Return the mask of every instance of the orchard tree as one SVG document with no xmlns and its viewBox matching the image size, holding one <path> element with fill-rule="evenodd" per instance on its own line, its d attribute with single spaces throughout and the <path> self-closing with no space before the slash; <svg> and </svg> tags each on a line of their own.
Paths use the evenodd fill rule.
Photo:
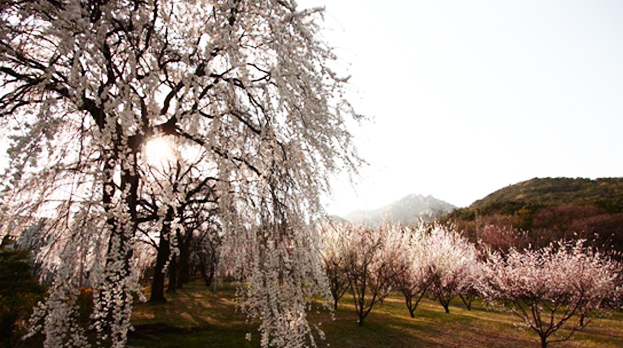
<svg viewBox="0 0 623 348">
<path fill-rule="evenodd" d="M 94 317 L 99 340 L 116 347 L 124 347 L 130 323 L 134 290 L 139 292 L 136 247 L 146 207 L 140 203 L 150 179 L 146 175 L 145 143 L 165 136 L 181 154 L 206 153 L 201 163 L 202 175 L 216 178 L 211 183 L 218 198 L 218 218 L 238 276 L 244 280 L 242 306 L 251 318 L 260 318 L 261 346 L 299 347 L 313 336 L 304 314 L 310 300 L 319 293 L 326 296 L 326 281 L 318 256 L 319 241 L 312 223 L 321 211 L 319 196 L 329 190 L 328 176 L 342 170 L 354 173 L 360 162 L 344 124 L 346 118 L 360 119 L 342 97 L 345 81 L 328 67 L 335 58 L 318 36 L 320 9 L 299 10 L 294 1 L 194 0 L 11 0 L 0 3 L 0 115 L 2 130 L 11 138 L 9 167 L 3 181 L 2 208 L 4 217 L 0 237 L 33 225 L 43 217 L 47 219 L 43 236 L 51 241 L 45 253 L 55 276 L 47 301 L 35 310 L 33 330 L 45 333 L 44 347 L 89 346 L 84 332 L 76 329 L 77 274 L 88 274 L 96 290 Z M 175 211 L 182 201 L 170 196 L 176 191 L 167 184 L 151 193 Z M 171 230 L 182 229 L 178 216 L 169 220 L 168 209 L 158 210 L 156 224 L 170 223 Z"/>
<path fill-rule="evenodd" d="M 394 225 L 382 225 L 377 230 L 361 225 L 351 225 L 352 233 L 348 242 L 345 260 L 345 269 L 358 318 L 358 326 L 363 326 L 364 320 L 376 304 L 389 294 L 394 279 L 406 270 L 399 261 L 401 238 L 402 234 L 399 227 Z"/>
<path fill-rule="evenodd" d="M 480 292 L 479 287 L 483 277 L 483 265 L 479 258 L 481 253 L 477 252 L 476 259 L 473 259 L 465 265 L 464 271 L 466 275 L 461 284 L 458 295 L 461 300 L 466 307 L 468 311 L 471 311 L 473 302 L 480 296 Z"/>
<path fill-rule="evenodd" d="M 462 294 L 468 295 L 470 286 L 473 282 L 472 275 L 477 267 L 477 252 L 475 246 L 450 226 L 445 226 L 436 224 L 432 226 L 427 237 L 428 256 L 427 259 L 431 280 L 430 292 L 431 296 L 439 301 L 446 313 L 449 313 L 449 305 L 454 298 Z M 467 307 L 471 306 L 471 302 L 466 301 Z"/>
<path fill-rule="evenodd" d="M 321 256 L 333 301 L 333 309 L 337 310 L 339 301 L 349 289 L 349 281 L 346 271 L 346 263 L 347 249 L 354 229 L 348 224 L 344 223 L 331 222 L 327 222 L 319 225 L 322 244 Z"/>
<path fill-rule="evenodd" d="M 414 313 L 418 305 L 428 292 L 432 282 L 432 277 L 429 259 L 429 245 L 427 245 L 428 240 L 426 237 L 428 227 L 421 221 L 415 229 L 404 229 L 403 243 L 400 246 L 400 255 L 396 260 L 405 271 L 398 274 L 393 282 L 396 289 L 402 292 L 405 298 L 405 303 L 410 313 L 411 317 L 416 317 Z"/>
<path fill-rule="evenodd" d="M 519 251 L 513 248 L 505 255 L 494 253 L 489 255 L 484 272 L 486 281 L 481 286 L 486 299 L 490 302 L 503 304 L 529 328 L 539 335 L 541 347 L 546 348 L 549 343 L 565 341 L 577 331 L 586 327 L 590 322 L 591 315 L 596 312 L 608 310 L 616 301 L 618 272 L 620 272 L 620 265 L 601 254 L 584 247 L 581 241 L 574 244 L 566 243 L 552 244 L 541 249 Z"/>
</svg>

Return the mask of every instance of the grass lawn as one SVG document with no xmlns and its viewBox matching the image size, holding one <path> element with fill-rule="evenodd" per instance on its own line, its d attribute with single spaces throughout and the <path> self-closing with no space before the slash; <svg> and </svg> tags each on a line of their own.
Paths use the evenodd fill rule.
<svg viewBox="0 0 623 348">
<path fill-rule="evenodd" d="M 319 345 L 342 348 L 385 347 L 417 348 L 422 347 L 492 347 L 509 348 L 540 347 L 538 336 L 531 331 L 521 330 L 515 327 L 515 317 L 505 310 L 485 307 L 480 303 L 475 303 L 472 311 L 467 311 L 458 298 L 451 306 L 451 314 L 446 314 L 438 303 L 424 299 L 416 311 L 416 318 L 411 318 L 401 298 L 397 295 L 386 299 L 384 304 L 374 308 L 366 320 L 363 327 L 359 327 L 350 296 L 345 295 L 333 321 L 328 311 L 310 314 L 311 322 L 321 322 L 327 339 Z M 137 330 L 130 335 L 129 346 L 148 348 L 173 347 L 259 347 L 259 338 L 254 325 L 246 323 L 244 314 L 237 311 L 233 298 L 236 290 L 231 286 L 224 286 L 214 294 L 201 283 L 190 283 L 176 294 L 168 297 L 170 302 L 163 304 L 136 304 L 131 321 Z M 582 332 L 576 333 L 570 341 L 550 344 L 551 348 L 574 347 L 616 348 L 623 347 L 623 312 L 616 312 L 612 316 L 596 319 Z M 245 334 L 252 332 L 252 342 L 245 341 Z"/>
</svg>

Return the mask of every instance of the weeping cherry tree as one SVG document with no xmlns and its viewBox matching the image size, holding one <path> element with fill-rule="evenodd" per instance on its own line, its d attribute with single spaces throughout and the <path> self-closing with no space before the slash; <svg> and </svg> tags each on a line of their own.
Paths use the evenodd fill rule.
<svg viewBox="0 0 623 348">
<path fill-rule="evenodd" d="M 293 347 L 315 344 L 305 313 L 311 299 L 329 294 L 317 251 L 320 243 L 312 223 L 322 211 L 318 197 L 329 190 L 329 175 L 342 171 L 354 173 L 360 161 L 344 123 L 347 119 L 360 120 L 343 97 L 344 80 L 329 68 L 335 56 L 318 36 L 321 9 L 299 10 L 294 0 L 7 0 L 0 3 L 0 119 L 3 136 L 8 136 L 10 162 L 3 179 L 1 236 L 18 233 L 45 217 L 42 235 L 50 243 L 41 255 L 54 277 L 47 300 L 36 309 L 32 331 L 45 334 L 44 347 L 88 347 L 87 333 L 78 327 L 74 303 L 81 277 L 86 274 L 96 290 L 94 319 L 97 339 L 118 348 L 125 346 L 132 308 L 133 291 L 138 291 L 137 242 L 146 212 L 141 200 L 147 192 L 165 207 L 150 224 L 167 224 L 170 230 L 184 229 L 179 217 L 166 215 L 169 208 L 175 211 L 185 201 L 167 180 L 156 188 L 146 174 L 145 143 L 165 136 L 182 157 L 203 152 L 201 174 L 218 199 L 218 220 L 238 276 L 246 286 L 240 289 L 242 307 L 250 318 L 259 318 L 262 346 Z"/>
</svg>

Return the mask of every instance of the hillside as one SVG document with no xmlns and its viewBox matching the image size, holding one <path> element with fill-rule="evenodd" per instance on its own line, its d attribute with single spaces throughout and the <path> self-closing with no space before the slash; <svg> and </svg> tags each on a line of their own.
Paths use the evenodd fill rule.
<svg viewBox="0 0 623 348">
<path fill-rule="evenodd" d="M 623 178 L 603 178 L 594 180 L 581 178 L 535 178 L 497 190 L 466 208 L 457 209 L 441 219 L 446 222 L 452 221 L 474 241 L 483 240 L 490 244 L 504 244 L 508 247 L 543 246 L 560 239 L 585 239 L 592 245 L 608 250 L 623 251 Z M 526 233 L 516 233 L 512 238 L 502 232 L 484 232 L 489 225 L 526 231 Z"/>
<path fill-rule="evenodd" d="M 378 209 L 370 210 L 359 210 L 351 213 L 343 218 L 351 222 L 365 222 L 374 225 L 378 224 L 386 220 L 400 223 L 404 225 L 412 225 L 417 223 L 419 219 L 430 220 L 453 211 L 456 207 L 442 200 L 437 199 L 430 195 L 426 196 L 415 194 L 411 194 L 395 202 Z"/>
<path fill-rule="evenodd" d="M 536 178 L 503 188 L 492 193 L 480 200 L 475 201 L 469 208 L 482 209 L 492 205 L 508 202 L 523 202 L 531 204 L 549 206 L 547 205 L 574 204 L 593 204 L 613 209 L 619 212 L 623 210 L 623 178 L 600 178 L 595 180 L 582 178 Z"/>
</svg>

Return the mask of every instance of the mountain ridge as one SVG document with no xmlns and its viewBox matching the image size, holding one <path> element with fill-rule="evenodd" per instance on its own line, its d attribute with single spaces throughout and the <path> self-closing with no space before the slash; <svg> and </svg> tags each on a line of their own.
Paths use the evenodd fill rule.
<svg viewBox="0 0 623 348">
<path fill-rule="evenodd" d="M 456 206 L 436 198 L 431 195 L 409 194 L 401 199 L 377 209 L 365 210 L 356 210 L 343 217 L 346 220 L 352 222 L 362 222 L 373 225 L 377 225 L 385 221 L 396 222 L 406 225 L 412 225 L 417 223 L 419 219 L 429 220 L 447 214 L 456 209 Z"/>
</svg>

